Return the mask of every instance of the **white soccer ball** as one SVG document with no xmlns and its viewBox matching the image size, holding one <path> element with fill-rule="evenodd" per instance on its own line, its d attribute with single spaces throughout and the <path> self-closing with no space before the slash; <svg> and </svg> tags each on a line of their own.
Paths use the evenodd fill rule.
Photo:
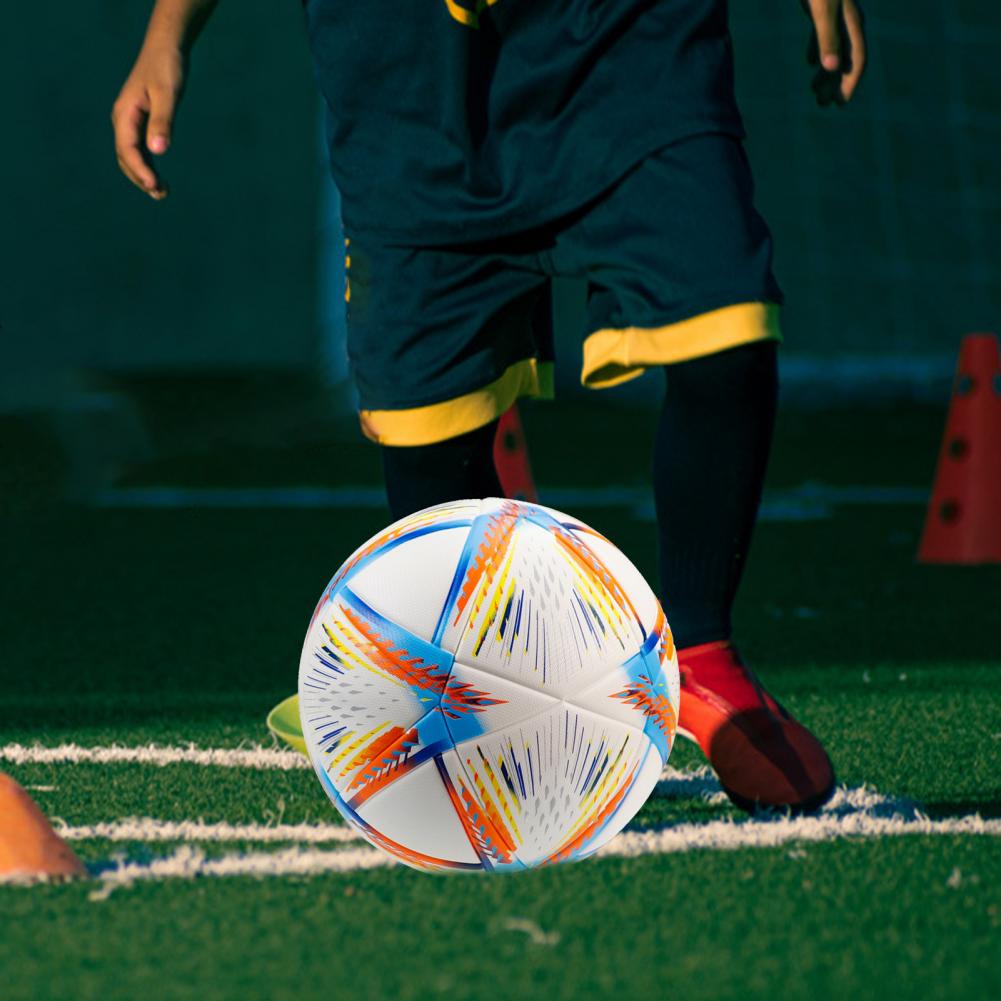
<svg viewBox="0 0 1001 1001">
<path fill-rule="evenodd" d="M 672 635 L 657 599 L 639 572 L 612 543 L 576 519 L 539 505 L 506 500 L 457 501 L 421 511 L 390 526 L 351 555 L 334 577 L 313 614 L 302 652 L 299 680 L 301 722 L 311 761 L 330 799 L 367 840 L 411 866 L 426 870 L 514 870 L 588 857 L 615 836 L 648 798 L 667 760 L 674 740 L 679 703 L 679 679 Z"/>
</svg>

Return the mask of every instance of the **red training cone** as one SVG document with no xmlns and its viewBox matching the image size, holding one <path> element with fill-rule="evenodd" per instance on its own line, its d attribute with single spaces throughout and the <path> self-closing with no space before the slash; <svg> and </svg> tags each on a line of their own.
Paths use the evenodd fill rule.
<svg viewBox="0 0 1001 1001">
<path fill-rule="evenodd" d="M 962 339 L 952 396 L 918 557 L 918 562 L 972 564 L 1001 562 L 1001 350 L 994 334 L 971 334 Z"/>
<path fill-rule="evenodd" d="M 7 775 L 0 773 L 0 882 L 9 881 L 76 877 L 86 875 L 86 870 L 74 853 L 58 835 L 42 812 L 19 784 Z"/>
<path fill-rule="evenodd" d="M 533 480 L 529 456 L 517 405 L 513 404 L 500 418 L 494 442 L 494 462 L 505 496 L 509 498 L 534 502 L 538 502 L 538 494 Z"/>
</svg>

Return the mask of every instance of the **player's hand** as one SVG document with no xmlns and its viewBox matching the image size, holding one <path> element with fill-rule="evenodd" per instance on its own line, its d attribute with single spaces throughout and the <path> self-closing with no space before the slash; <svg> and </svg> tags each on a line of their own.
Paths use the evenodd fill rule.
<svg viewBox="0 0 1001 1001">
<path fill-rule="evenodd" d="M 112 120 L 118 164 L 127 178 L 141 190 L 155 200 L 161 200 L 167 196 L 168 188 L 153 166 L 152 157 L 164 154 L 170 146 L 174 118 L 183 87 L 185 63 L 183 54 L 175 46 L 144 46 L 112 108 Z"/>
<path fill-rule="evenodd" d="M 809 65 L 819 67 L 811 85 L 819 105 L 824 106 L 831 104 L 842 105 L 851 99 L 863 74 L 866 63 L 866 45 L 863 14 L 856 0 L 801 0 L 803 6 L 813 23 L 813 31 L 809 44 L 807 57 Z"/>
</svg>

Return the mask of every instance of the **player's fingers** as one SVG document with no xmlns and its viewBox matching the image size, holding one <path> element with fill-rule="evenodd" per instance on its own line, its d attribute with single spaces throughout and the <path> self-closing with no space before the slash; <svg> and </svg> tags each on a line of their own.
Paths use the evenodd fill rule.
<svg viewBox="0 0 1001 1001">
<path fill-rule="evenodd" d="M 143 150 L 146 110 L 135 102 L 122 107 L 117 105 L 113 113 L 113 123 L 115 135 L 115 148 L 118 162 L 123 172 L 137 187 L 154 197 L 163 197 L 166 193 L 155 172 L 146 161 Z"/>
<path fill-rule="evenodd" d="M 142 189 L 143 186 L 142 182 L 131 167 L 116 150 L 116 158 L 119 168 L 129 181 Z"/>
<path fill-rule="evenodd" d="M 173 91 L 168 88 L 159 88 L 150 90 L 150 110 L 146 130 L 146 146 L 153 154 L 161 154 L 165 153 L 170 144 L 174 114 L 176 103 L 176 96 Z"/>
<path fill-rule="evenodd" d="M 810 13 L 816 33 L 821 67 L 829 71 L 838 70 L 840 63 L 840 16 L 841 0 L 810 0 Z"/>
<path fill-rule="evenodd" d="M 844 25 L 851 53 L 851 66 L 842 79 L 840 92 L 843 100 L 848 102 L 854 93 L 865 70 L 867 54 L 863 15 L 855 0 L 845 0 L 843 8 Z"/>
<path fill-rule="evenodd" d="M 155 200 L 161 200 L 167 196 L 167 190 L 161 182 L 157 181 L 155 186 L 152 190 L 148 189 L 144 180 L 137 175 L 131 165 L 124 160 L 119 156 L 117 160 L 119 167 L 128 180 L 145 193 Z"/>
</svg>

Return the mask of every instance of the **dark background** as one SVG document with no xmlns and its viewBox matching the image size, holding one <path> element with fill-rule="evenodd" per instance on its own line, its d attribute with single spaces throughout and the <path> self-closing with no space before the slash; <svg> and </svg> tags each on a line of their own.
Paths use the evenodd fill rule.
<svg viewBox="0 0 1001 1001">
<path fill-rule="evenodd" d="M 4 119 L 0 261 L 0 443 L 7 455 L 6 491 L 34 481 L 85 496 L 133 465 L 215 443 L 286 442 L 324 427 L 328 440 L 358 445 L 344 363 L 336 202 L 323 162 L 320 113 L 297 2 L 224 0 L 196 49 L 172 151 L 162 164 L 174 194 L 157 205 L 131 188 L 117 170 L 108 112 L 140 44 L 149 4 L 122 0 L 85 4 L 13 4 L 0 43 Z M 1001 21 L 995 5 L 966 0 L 872 6 L 869 16 L 870 65 L 860 93 L 849 109 L 818 109 L 813 100 L 805 58 L 809 24 L 794 0 L 768 5 L 732 4 L 738 85 L 762 209 L 776 233 L 778 273 L 787 293 L 784 407 L 944 405 L 960 336 L 972 330 L 996 328 L 1001 310 L 998 243 L 1001 215 L 996 163 L 1001 136 L 1001 82 L 997 68 Z M 569 283 L 557 289 L 561 388 L 576 393 L 578 289 Z M 619 403 L 648 405 L 655 389 L 642 381 L 610 395 Z M 339 478 L 358 479 L 349 463 Z"/>
</svg>

